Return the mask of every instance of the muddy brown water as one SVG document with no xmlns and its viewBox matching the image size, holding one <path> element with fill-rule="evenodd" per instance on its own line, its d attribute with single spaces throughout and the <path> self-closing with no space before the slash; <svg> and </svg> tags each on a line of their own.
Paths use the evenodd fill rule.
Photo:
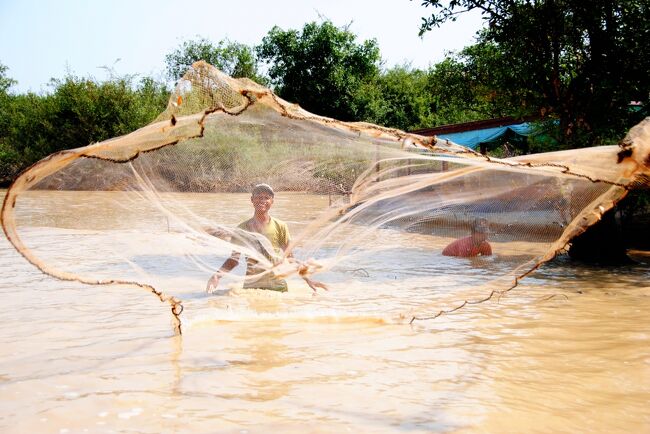
<svg viewBox="0 0 650 434">
<path fill-rule="evenodd" d="M 4 237 L 0 241 L 0 292 L 3 301 L 0 370 L 0 431 L 5 433 L 162 432 L 490 432 L 650 432 L 650 256 L 638 252 L 638 265 L 620 268 L 579 267 L 562 257 L 545 266 L 503 297 L 419 324 L 391 324 L 374 318 L 284 314 L 262 299 L 259 310 L 236 311 L 201 322 L 199 312 L 181 338 L 172 334 L 168 307 L 143 290 L 120 287 L 94 287 L 46 277 L 19 255 Z"/>
</svg>

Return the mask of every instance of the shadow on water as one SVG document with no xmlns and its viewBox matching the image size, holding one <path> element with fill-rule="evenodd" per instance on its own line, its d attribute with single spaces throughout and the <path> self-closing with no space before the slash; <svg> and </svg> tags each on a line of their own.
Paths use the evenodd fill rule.
<svg viewBox="0 0 650 434">
<path fill-rule="evenodd" d="M 544 264 L 537 270 L 523 281 L 523 284 L 556 285 L 558 280 L 570 285 L 580 285 L 571 291 L 581 294 L 584 287 L 601 287 L 614 286 L 619 287 L 623 284 L 628 284 L 630 289 L 639 288 L 639 282 L 650 282 L 650 255 L 633 253 L 631 257 L 633 261 L 627 264 L 606 266 L 583 262 L 573 259 L 567 254 L 560 254 L 552 260 Z"/>
</svg>

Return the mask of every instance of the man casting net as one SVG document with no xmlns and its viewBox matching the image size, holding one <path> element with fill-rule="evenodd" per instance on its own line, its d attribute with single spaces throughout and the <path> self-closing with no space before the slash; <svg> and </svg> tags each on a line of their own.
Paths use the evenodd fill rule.
<svg viewBox="0 0 650 434">
<path fill-rule="evenodd" d="M 632 188 L 649 185 L 650 121 L 635 127 L 620 145 L 494 160 L 455 144 L 364 123 L 346 123 L 310 114 L 249 80 L 231 78 L 200 61 L 180 81 L 165 112 L 153 123 L 129 135 L 49 156 L 21 175 L 6 195 L 2 215 L 5 234 L 22 255 L 48 275 L 93 284 L 131 283 L 149 290 L 171 305 L 178 332 L 182 307 L 185 321 L 251 314 L 290 315 L 381 318 L 390 322 L 429 318 L 467 304 L 483 301 L 514 287 L 518 280 L 565 248 L 570 239 L 594 223 Z M 266 297 L 274 301 L 259 310 L 254 303 Z"/>
</svg>

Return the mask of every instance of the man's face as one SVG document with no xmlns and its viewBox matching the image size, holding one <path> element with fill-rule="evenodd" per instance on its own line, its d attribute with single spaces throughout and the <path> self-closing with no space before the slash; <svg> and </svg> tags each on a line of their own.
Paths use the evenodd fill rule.
<svg viewBox="0 0 650 434">
<path fill-rule="evenodd" d="M 256 212 L 267 212 L 271 207 L 273 203 L 273 196 L 267 193 L 257 193 L 251 197 L 251 201 L 254 207 Z"/>
<path fill-rule="evenodd" d="M 475 244 L 479 244 L 487 240 L 488 236 L 487 233 L 479 232 L 473 232 L 472 235 L 472 239 Z"/>
</svg>

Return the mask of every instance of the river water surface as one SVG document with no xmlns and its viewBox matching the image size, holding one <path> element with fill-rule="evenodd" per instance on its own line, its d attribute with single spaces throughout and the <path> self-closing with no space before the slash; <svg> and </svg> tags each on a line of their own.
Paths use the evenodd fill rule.
<svg viewBox="0 0 650 434">
<path fill-rule="evenodd" d="M 0 431 L 5 433 L 164 432 L 194 433 L 301 432 L 650 432 L 650 256 L 637 254 L 638 265 L 621 268 L 580 267 L 561 257 L 546 265 L 505 296 L 434 320 L 398 325 L 369 316 L 349 317 L 280 315 L 273 299 L 257 311 L 189 322 L 182 337 L 173 336 L 168 306 L 139 288 L 87 286 L 46 277 L 23 259 L 3 237 L 0 241 L 0 294 L 3 300 L 0 369 Z M 289 215 L 304 212 L 304 205 L 293 209 L 285 202 Z M 48 244 L 48 231 L 39 233 L 41 243 Z M 380 269 L 388 259 L 379 255 L 376 266 Z"/>
</svg>

